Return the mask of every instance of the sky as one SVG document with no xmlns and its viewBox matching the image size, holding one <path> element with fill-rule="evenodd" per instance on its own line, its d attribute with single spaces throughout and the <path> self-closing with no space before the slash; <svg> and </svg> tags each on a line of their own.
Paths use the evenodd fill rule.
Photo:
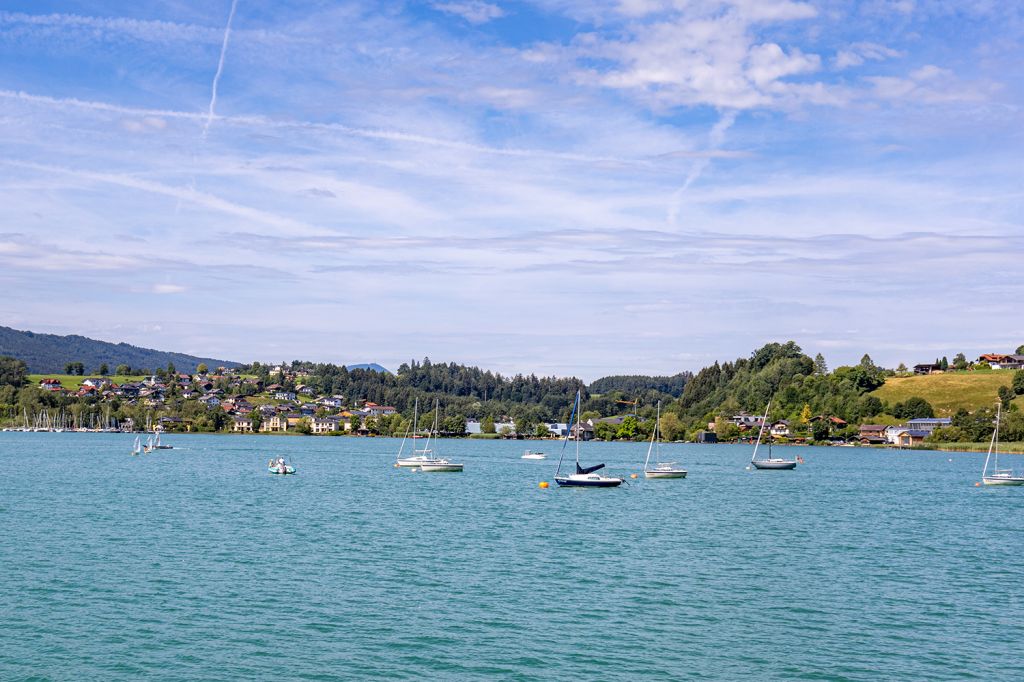
<svg viewBox="0 0 1024 682">
<path fill-rule="evenodd" d="M 936 356 L 1011 351 L 1024 342 L 1024 115 L 1024 5 L 1016 2 L 911 0 L 447 0 L 412 2 L 233 0 L 7 1 L 0 13 L 0 324 L 235 360 L 399 363 L 421 357 L 540 375 L 670 374 L 744 356 L 766 342 L 792 339 L 833 366 L 857 362 L 866 351 L 881 365 L 932 361 Z"/>
</svg>

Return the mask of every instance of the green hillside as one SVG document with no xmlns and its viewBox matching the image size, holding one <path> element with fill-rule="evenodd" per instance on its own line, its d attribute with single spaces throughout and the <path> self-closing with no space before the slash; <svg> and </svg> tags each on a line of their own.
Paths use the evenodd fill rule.
<svg viewBox="0 0 1024 682">
<path fill-rule="evenodd" d="M 96 340 L 76 335 L 63 336 L 22 331 L 0 326 L 0 356 L 10 356 L 24 361 L 31 372 L 37 374 L 63 372 L 66 362 L 83 362 L 87 373 L 92 372 L 105 363 L 112 372 L 117 365 L 126 364 L 133 368 L 153 370 L 172 363 L 178 371 L 193 373 L 200 363 L 212 367 L 238 367 L 239 363 L 143 348 L 123 343 L 113 343 Z"/>
<path fill-rule="evenodd" d="M 952 372 L 940 374 L 888 378 L 884 385 L 870 394 L 890 404 L 903 401 L 913 396 L 918 396 L 928 401 L 934 408 L 937 416 L 952 416 L 960 407 L 972 411 L 980 407 L 991 407 L 998 401 L 997 391 L 1002 386 L 1010 386 L 1014 372 L 1003 370 L 996 371 Z M 1019 396 L 1015 402 L 1024 408 L 1024 402 Z"/>
</svg>

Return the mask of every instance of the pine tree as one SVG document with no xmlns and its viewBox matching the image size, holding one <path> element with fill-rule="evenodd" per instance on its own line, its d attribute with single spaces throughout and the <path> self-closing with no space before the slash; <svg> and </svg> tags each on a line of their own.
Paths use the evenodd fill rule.
<svg viewBox="0 0 1024 682">
<path fill-rule="evenodd" d="M 818 353 L 814 360 L 815 372 L 820 375 L 826 375 L 828 371 L 827 365 L 825 359 L 821 353 Z"/>
</svg>

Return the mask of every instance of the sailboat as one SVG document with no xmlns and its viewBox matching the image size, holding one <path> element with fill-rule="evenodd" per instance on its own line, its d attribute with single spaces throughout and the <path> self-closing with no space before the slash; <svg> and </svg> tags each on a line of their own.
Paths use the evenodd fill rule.
<svg viewBox="0 0 1024 682">
<path fill-rule="evenodd" d="M 575 473 L 567 475 L 560 475 L 560 469 L 564 456 L 564 452 L 572 431 L 566 434 L 554 478 L 557 484 L 564 487 L 616 487 L 623 483 L 624 479 L 616 477 L 608 477 L 593 473 L 605 467 L 604 463 L 582 468 L 579 462 L 579 435 L 581 430 L 580 417 L 580 410 L 581 394 L 578 390 L 572 414 L 568 423 L 572 424 L 574 416 L 576 420 L 575 438 L 576 444 Z"/>
<path fill-rule="evenodd" d="M 1015 475 L 1012 468 L 999 469 L 998 437 L 1001 417 L 1001 402 L 997 407 L 997 412 L 995 426 L 987 456 L 983 468 L 982 482 L 986 485 L 996 485 L 1017 486 L 1024 485 L 1024 475 Z M 994 459 L 992 472 L 988 474 L 990 459 Z"/>
<path fill-rule="evenodd" d="M 464 465 L 461 463 L 455 463 L 443 458 L 431 457 L 419 465 L 422 472 L 462 472 Z M 434 422 L 432 429 L 428 434 L 427 441 L 428 447 L 431 437 L 438 438 L 439 401 L 435 401 Z"/>
<path fill-rule="evenodd" d="M 425 462 L 431 460 L 431 451 L 425 446 L 421 449 L 416 449 L 414 442 L 412 455 L 408 457 L 402 457 L 406 440 L 410 439 L 408 431 L 400 446 L 400 449 L 396 457 L 396 467 L 419 467 Z M 412 438 L 415 441 L 418 435 L 418 397 L 414 404 L 414 420 L 411 428 Z M 429 435 L 426 442 L 429 446 Z"/>
<path fill-rule="evenodd" d="M 154 449 L 153 438 L 151 434 L 147 440 L 146 447 L 145 445 L 144 452 L 147 453 L 151 453 Z"/>
<path fill-rule="evenodd" d="M 757 455 L 761 440 L 767 421 L 768 412 L 770 408 L 771 401 L 769 401 L 765 411 L 751 460 L 751 464 L 757 469 L 774 470 L 788 470 L 795 469 L 797 465 L 797 461 L 784 459 L 785 458 L 772 457 L 771 448 L 771 440 L 769 440 L 768 446 L 769 452 L 767 458 L 758 459 Z"/>
<path fill-rule="evenodd" d="M 154 449 L 166 450 L 175 448 L 171 445 L 161 444 L 161 433 L 157 432 L 155 441 L 154 445 Z"/>
<path fill-rule="evenodd" d="M 645 477 L 651 479 L 673 479 L 686 478 L 687 470 L 679 466 L 674 462 L 661 462 L 660 457 L 660 411 L 661 403 L 659 400 L 657 408 L 657 419 L 645 460 L 644 469 Z M 653 467 L 650 466 L 651 455 L 656 446 L 656 459 Z"/>
<path fill-rule="evenodd" d="M 131 453 L 133 456 L 137 456 L 142 453 L 141 437 L 137 436 L 134 442 L 133 448 Z"/>
</svg>

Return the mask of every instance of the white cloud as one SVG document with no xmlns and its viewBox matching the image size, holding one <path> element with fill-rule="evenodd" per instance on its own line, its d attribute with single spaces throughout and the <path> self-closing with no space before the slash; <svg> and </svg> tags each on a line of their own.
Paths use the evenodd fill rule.
<svg viewBox="0 0 1024 682">
<path fill-rule="evenodd" d="M 175 294 L 184 292 L 187 289 L 183 286 L 171 284 L 155 284 L 153 287 L 153 293 L 165 295 L 168 294 Z"/>
<path fill-rule="evenodd" d="M 466 1 L 436 2 L 430 6 L 439 11 L 459 16 L 471 24 L 478 25 L 503 17 L 505 13 L 500 6 L 480 0 L 464 0 Z"/>
<path fill-rule="evenodd" d="M 869 60 L 880 61 L 890 58 L 903 56 L 903 52 L 876 43 L 866 42 L 858 42 L 838 51 L 833 61 L 835 68 L 841 70 L 854 66 L 858 66 Z"/>
</svg>

